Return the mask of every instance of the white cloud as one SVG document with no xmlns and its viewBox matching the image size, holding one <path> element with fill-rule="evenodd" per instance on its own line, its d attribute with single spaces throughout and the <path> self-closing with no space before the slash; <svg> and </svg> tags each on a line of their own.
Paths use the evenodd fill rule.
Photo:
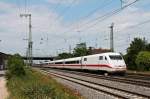
<svg viewBox="0 0 150 99">
<path fill-rule="evenodd" d="M 138 35 L 140 36 L 142 37 L 148 34 L 144 34 L 141 36 L 143 34 L 137 34 L 140 32 L 143 33 L 147 32 L 148 30 L 148 25 L 141 28 L 127 29 L 130 26 L 136 25 L 136 24 L 149 19 L 150 15 L 150 13 L 136 7 L 130 7 L 117 15 L 114 16 L 98 24 L 92 28 L 85 28 L 86 25 L 82 25 L 88 21 L 89 20 L 98 17 L 105 13 L 98 13 L 92 16 L 87 19 L 83 19 L 75 22 L 71 24 L 68 24 L 63 21 L 59 20 L 56 20 L 58 16 L 59 15 L 55 12 L 51 11 L 47 6 L 41 5 L 35 5 L 31 7 L 32 19 L 32 23 L 33 29 L 32 27 L 34 46 L 33 45 L 34 53 L 34 54 L 41 55 L 53 54 L 53 56 L 56 52 L 56 50 L 64 48 L 63 49 L 67 50 L 70 43 L 73 47 L 74 47 L 76 43 L 78 43 L 81 37 L 81 41 L 85 41 L 87 42 L 89 46 L 95 46 L 96 38 L 99 40 L 97 40 L 99 47 L 104 47 L 109 48 L 109 36 L 110 29 L 108 28 L 113 21 L 115 24 L 115 47 L 117 51 L 124 51 L 124 50 L 129 42 L 126 42 L 126 41 L 128 37 L 128 33 L 136 33 L 134 34 L 130 34 L 131 39 L 136 36 Z M 27 42 L 22 39 L 27 38 L 28 34 L 25 32 L 28 32 L 28 19 L 24 18 L 20 18 L 19 15 L 17 6 L 12 4 L 0 2 L 0 5 L 4 7 L 0 11 L 8 12 L 6 13 L 1 14 L 0 19 L 1 20 L 0 25 L 0 39 L 2 39 L 2 41 L 0 45 L 2 51 L 8 53 L 14 53 L 18 52 L 22 54 L 26 53 Z M 59 2 L 56 0 L 50 1 L 53 2 Z M 64 2 L 70 2 L 71 0 L 70 1 L 64 0 Z M 76 31 L 81 30 L 81 33 Z M 121 31 L 122 32 L 117 32 L 117 31 Z M 47 39 L 47 35 L 48 37 L 48 42 Z M 40 49 L 40 52 L 39 50 L 35 49 Z M 90 22 L 88 25 L 91 24 Z M 43 40 L 40 39 L 43 38 Z M 82 0 L 77 0 L 80 1 Z"/>
<path fill-rule="evenodd" d="M 12 10 L 10 9 L 15 8 L 15 6 L 11 4 L 2 2 L 0 2 L 0 8 L 1 6 L 0 11 L 7 11 L 5 12 Z"/>
</svg>

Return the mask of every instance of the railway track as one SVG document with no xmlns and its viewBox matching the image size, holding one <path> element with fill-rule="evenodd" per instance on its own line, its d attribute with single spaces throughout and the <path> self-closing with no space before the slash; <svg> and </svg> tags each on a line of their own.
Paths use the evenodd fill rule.
<svg viewBox="0 0 150 99">
<path fill-rule="evenodd" d="M 111 86 L 107 86 L 102 84 L 99 84 L 89 80 L 84 80 L 79 78 L 68 76 L 70 75 L 67 75 L 53 71 L 47 71 L 43 70 L 43 72 L 47 73 L 54 76 L 67 80 L 81 85 L 84 86 L 85 86 L 92 89 L 97 91 L 100 92 L 107 93 L 105 94 L 111 95 L 118 98 L 125 99 L 130 99 L 128 98 L 133 99 L 149 99 L 150 97 L 150 96 L 145 95 L 133 92 L 128 91 L 123 89 L 119 89 Z"/>
<path fill-rule="evenodd" d="M 82 72 L 75 71 L 71 71 L 65 70 L 56 69 L 54 70 L 61 71 L 62 71 L 75 74 L 79 75 L 86 76 L 99 79 L 102 79 L 114 81 L 123 83 L 132 84 L 145 87 L 150 87 L 150 79 L 149 81 L 146 77 L 144 80 L 143 76 L 138 76 L 140 77 L 133 75 L 135 76 L 131 75 L 133 76 L 129 75 L 131 76 L 128 75 L 124 77 L 112 76 L 107 76 L 95 74 Z"/>
<path fill-rule="evenodd" d="M 150 81 L 150 75 L 139 74 L 127 73 L 128 74 L 124 77 L 129 78 L 137 79 L 146 80 Z"/>
</svg>

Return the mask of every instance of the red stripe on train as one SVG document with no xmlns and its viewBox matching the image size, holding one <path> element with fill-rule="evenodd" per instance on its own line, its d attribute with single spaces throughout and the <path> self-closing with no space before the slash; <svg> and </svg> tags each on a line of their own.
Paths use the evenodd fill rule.
<svg viewBox="0 0 150 99">
<path fill-rule="evenodd" d="M 87 65 L 83 64 L 84 65 L 78 64 L 49 64 L 49 66 L 81 66 L 94 67 L 105 67 L 112 68 L 111 65 L 105 64 L 85 64 Z"/>
</svg>

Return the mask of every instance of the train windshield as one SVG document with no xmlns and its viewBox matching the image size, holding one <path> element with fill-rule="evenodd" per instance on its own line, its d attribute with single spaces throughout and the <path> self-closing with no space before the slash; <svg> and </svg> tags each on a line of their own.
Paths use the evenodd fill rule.
<svg viewBox="0 0 150 99">
<path fill-rule="evenodd" d="M 122 60 L 122 57 L 119 55 L 109 55 L 110 59 L 113 60 Z"/>
</svg>

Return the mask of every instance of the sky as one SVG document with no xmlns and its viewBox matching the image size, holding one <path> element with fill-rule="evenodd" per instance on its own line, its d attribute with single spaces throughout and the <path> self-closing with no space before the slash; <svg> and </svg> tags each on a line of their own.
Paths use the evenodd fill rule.
<svg viewBox="0 0 150 99">
<path fill-rule="evenodd" d="M 24 55 L 26 54 L 28 43 L 27 38 L 28 40 L 28 33 L 29 29 L 28 26 L 29 22 L 28 18 L 22 17 L 21 19 L 20 14 L 32 14 L 32 26 L 33 56 L 54 56 L 60 53 L 65 52 L 69 52 L 69 45 L 73 49 L 77 43 L 86 42 L 88 48 L 90 46 L 97 48 L 110 48 L 110 25 L 114 22 L 114 47 L 116 52 L 126 53 L 126 50 L 135 37 L 144 38 L 150 43 L 150 0 L 139 0 L 135 3 L 129 6 L 124 9 L 120 9 L 122 8 L 135 1 L 136 0 L 123 0 L 122 5 L 120 0 L 0 0 L 0 52 L 11 54 L 20 53 L 18 54 Z M 115 14 L 111 14 L 118 9 L 121 10 Z"/>
</svg>

